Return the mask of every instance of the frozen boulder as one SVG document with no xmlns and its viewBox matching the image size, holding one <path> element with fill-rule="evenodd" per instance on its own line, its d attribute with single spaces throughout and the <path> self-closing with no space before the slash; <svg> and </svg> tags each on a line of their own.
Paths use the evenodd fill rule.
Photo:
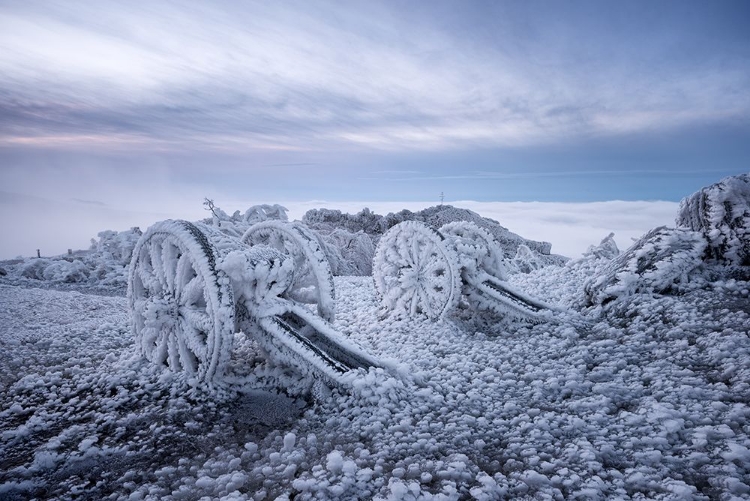
<svg viewBox="0 0 750 501">
<path fill-rule="evenodd" d="M 743 174 L 738 176 L 728 177 L 717 183 L 704 188 L 681 201 L 676 223 L 680 227 L 703 233 L 708 241 L 707 254 L 708 258 L 739 266 L 750 266 L 750 174 Z"/>
<path fill-rule="evenodd" d="M 684 228 L 675 228 L 659 227 L 652 230 L 642 237 L 623 253 L 614 258 L 605 268 L 602 274 L 589 280 L 584 286 L 584 304 L 589 305 L 605 304 L 615 299 L 643 292 L 664 293 L 675 291 L 681 285 L 688 283 L 702 264 L 707 242 L 701 233 Z"/>
</svg>

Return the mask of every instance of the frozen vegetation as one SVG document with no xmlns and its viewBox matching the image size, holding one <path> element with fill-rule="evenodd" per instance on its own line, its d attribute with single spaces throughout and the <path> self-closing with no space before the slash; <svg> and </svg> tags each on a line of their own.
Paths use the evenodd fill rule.
<svg viewBox="0 0 750 501">
<path fill-rule="evenodd" d="M 353 216 L 323 209 L 308 212 L 303 221 L 314 232 L 298 238 L 333 271 L 332 337 L 377 362 L 326 388 L 305 383 L 311 376 L 300 362 L 252 351 L 239 331 L 233 334 L 237 355 L 256 377 L 210 392 L 184 357 L 177 373 L 152 362 L 178 355 L 176 350 L 146 356 L 135 344 L 127 299 L 99 294 L 124 289 L 132 256 L 162 255 L 164 281 L 193 299 L 187 306 L 206 306 L 197 290 L 218 298 L 211 276 L 230 277 L 215 283 L 246 299 L 251 315 L 275 315 L 282 289 L 309 291 L 306 282 L 292 287 L 299 261 L 262 246 L 249 253 L 233 248 L 254 223 L 287 219 L 281 206 L 261 206 L 229 216 L 219 209 L 200 226 L 218 245 L 220 259 L 179 260 L 168 233 L 149 230 L 160 251 L 138 255 L 140 231 L 102 233 L 89 251 L 52 259 L 31 259 L 1 265 L 0 304 L 0 498 L 179 499 L 741 499 L 750 498 L 750 190 L 750 175 L 728 178 L 683 200 L 674 228 L 656 228 L 621 253 L 610 234 L 580 258 L 567 261 L 549 254 L 549 245 L 522 238 L 473 213 L 448 206 L 381 216 L 365 211 Z M 387 231 L 406 220 L 406 250 L 416 234 L 432 237 L 429 227 L 442 233 L 429 253 L 449 256 L 436 278 L 459 269 L 455 302 L 434 318 L 416 308 L 384 315 L 379 281 L 397 283 L 387 266 L 398 266 L 398 231 Z M 554 308 L 539 321 L 516 321 L 490 308 L 475 308 L 467 284 L 488 275 L 499 277 L 504 288 Z M 141 306 L 145 325 L 165 325 L 173 305 L 155 302 Z M 463 240 L 488 234 L 496 239 L 502 251 L 492 255 L 485 246 Z M 140 273 L 136 287 L 151 288 L 148 274 Z M 466 220 L 483 229 L 453 223 Z M 61 290 L 68 283 L 78 290 Z"/>
</svg>

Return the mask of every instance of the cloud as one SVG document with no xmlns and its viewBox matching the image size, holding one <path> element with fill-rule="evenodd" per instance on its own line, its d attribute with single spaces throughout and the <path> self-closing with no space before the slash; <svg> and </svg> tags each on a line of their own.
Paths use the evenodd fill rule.
<svg viewBox="0 0 750 501">
<path fill-rule="evenodd" d="M 104 207 L 107 205 L 106 204 L 100 201 L 85 200 L 76 198 L 71 198 L 70 200 L 81 204 L 88 205 L 92 205 L 97 206 Z"/>
<path fill-rule="evenodd" d="M 593 8 L 591 13 L 567 13 L 552 5 L 538 11 L 500 4 L 474 16 L 461 6 L 444 4 L 426 9 L 388 3 L 194 3 L 173 4 L 96 2 L 30 3 L 0 6 L 0 144 L 113 149 L 144 148 L 159 151 L 191 150 L 224 151 L 323 151 L 333 148 L 397 151 L 524 146 L 603 135 L 667 129 L 693 124 L 749 117 L 747 51 L 701 51 L 690 61 L 674 53 L 673 45 L 690 41 L 702 31 L 680 17 L 662 26 L 627 18 L 611 35 L 597 25 L 618 26 L 616 16 Z M 643 38 L 620 39 L 635 29 Z M 575 31 L 556 16 L 578 24 Z"/>
<path fill-rule="evenodd" d="M 0 229 L 7 237 L 0 242 L 0 259 L 8 259 L 18 255 L 31 256 L 39 247 L 44 255 L 63 254 L 68 248 L 77 249 L 88 247 L 89 240 L 105 229 L 123 230 L 137 225 L 144 229 L 157 221 L 169 218 L 195 220 L 207 217 L 200 200 L 191 194 L 174 194 L 168 202 L 151 201 L 143 206 L 109 206 L 104 207 L 16 193 L 0 192 L 0 212 L 5 214 Z M 578 257 L 592 244 L 596 244 L 611 232 L 615 232 L 615 240 L 622 251 L 629 246 L 633 240 L 656 226 L 673 225 L 678 206 L 676 202 L 630 202 L 618 201 L 586 203 L 498 202 L 455 201 L 451 205 L 468 209 L 495 220 L 512 231 L 526 238 L 551 242 L 553 252 L 571 257 Z M 336 202 L 319 200 L 304 202 L 275 202 L 268 200 L 243 201 L 230 199 L 219 193 L 216 199 L 217 205 L 230 214 L 236 210 L 244 211 L 252 205 L 260 203 L 279 203 L 289 209 L 289 219 L 301 219 L 305 212 L 314 208 L 328 208 L 356 214 L 366 207 L 381 215 L 406 209 L 416 211 L 432 206 L 433 202 L 389 202 L 367 201 Z"/>
</svg>

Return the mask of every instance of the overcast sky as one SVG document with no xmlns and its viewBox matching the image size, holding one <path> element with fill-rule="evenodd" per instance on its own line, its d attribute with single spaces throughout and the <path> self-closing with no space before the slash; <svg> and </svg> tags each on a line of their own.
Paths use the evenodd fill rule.
<svg viewBox="0 0 750 501">
<path fill-rule="evenodd" d="M 750 1 L 611 1 L 291 2 L 22 1 L 0 3 L 0 229 L 5 240 L 16 238 L 10 230 L 28 233 L 29 241 L 41 240 L 35 217 L 18 215 L 28 209 L 59 218 L 54 227 L 84 225 L 80 214 L 110 215 L 103 223 L 128 227 L 128 220 L 176 217 L 200 210 L 204 195 L 231 211 L 261 202 L 346 201 L 438 201 L 442 191 L 446 200 L 580 202 L 615 200 L 677 200 L 703 186 L 750 168 Z"/>
</svg>

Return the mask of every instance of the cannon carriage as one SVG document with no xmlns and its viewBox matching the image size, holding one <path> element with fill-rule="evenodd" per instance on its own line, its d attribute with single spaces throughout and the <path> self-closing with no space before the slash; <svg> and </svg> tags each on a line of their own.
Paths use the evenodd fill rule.
<svg viewBox="0 0 750 501">
<path fill-rule="evenodd" d="M 299 222 L 266 221 L 253 225 L 239 239 L 209 225 L 169 219 L 152 225 L 142 236 L 134 249 L 129 272 L 128 297 L 134 337 L 140 353 L 151 362 L 181 373 L 208 387 L 230 385 L 243 379 L 236 367 L 252 370 L 253 363 L 269 359 L 327 385 L 347 384 L 349 373 L 385 365 L 352 342 L 333 327 L 335 294 L 332 272 L 318 236 Z M 437 231 L 413 220 L 394 226 L 380 240 L 373 262 L 374 284 L 387 311 L 412 315 L 420 313 L 435 321 L 442 318 L 463 299 L 479 309 L 490 310 L 510 318 L 541 322 L 551 307 L 507 285 L 502 251 L 489 233 L 469 222 L 448 223 Z M 235 360 L 237 345 L 249 342 L 257 348 L 251 360 Z"/>
<path fill-rule="evenodd" d="M 380 238 L 373 261 L 373 275 L 376 289 L 381 298 L 384 314 L 402 316 L 423 315 L 434 321 L 442 319 L 462 302 L 475 309 L 491 311 L 506 318 L 537 322 L 546 319 L 555 308 L 516 289 L 508 283 L 502 250 L 490 233 L 473 223 L 462 221 L 449 223 L 436 230 L 418 221 L 406 221 L 393 226 Z"/>
<path fill-rule="evenodd" d="M 155 224 L 144 233 L 134 249 L 129 272 L 128 301 L 136 343 L 143 356 L 151 362 L 185 373 L 196 381 L 209 387 L 219 386 L 237 377 L 229 370 L 235 335 L 239 333 L 251 338 L 265 356 L 301 371 L 326 384 L 342 384 L 351 371 L 380 366 L 379 361 L 348 340 L 332 327 L 334 298 L 332 273 L 316 237 L 301 224 L 272 221 L 260 223 L 252 227 L 239 239 L 226 235 L 213 226 L 178 220 L 168 220 Z"/>
</svg>

